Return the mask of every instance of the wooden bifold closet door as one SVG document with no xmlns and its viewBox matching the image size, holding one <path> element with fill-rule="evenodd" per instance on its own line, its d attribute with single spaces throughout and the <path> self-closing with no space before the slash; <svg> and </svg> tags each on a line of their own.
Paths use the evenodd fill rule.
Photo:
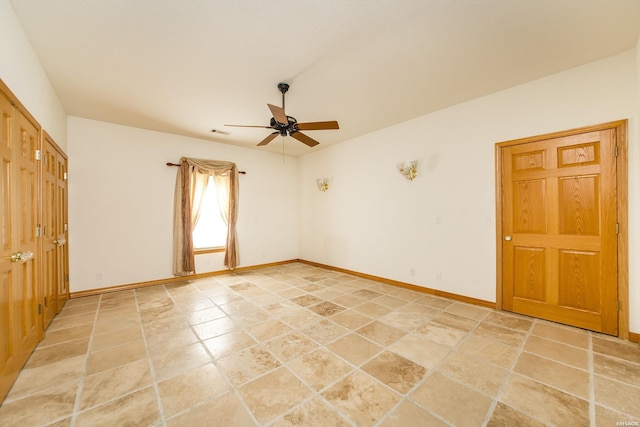
<svg viewBox="0 0 640 427">
<path fill-rule="evenodd" d="M 0 400 L 2 400 L 40 338 L 41 324 L 38 308 L 40 292 L 37 287 L 38 262 L 37 251 L 37 165 L 35 157 L 39 139 L 39 126 L 28 116 L 19 110 L 0 92 L 0 155 L 2 162 L 0 174 L 0 377 Z"/>
</svg>

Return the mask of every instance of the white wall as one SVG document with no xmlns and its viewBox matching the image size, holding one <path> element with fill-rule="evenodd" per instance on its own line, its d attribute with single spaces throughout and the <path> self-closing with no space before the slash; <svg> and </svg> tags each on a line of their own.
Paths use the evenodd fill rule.
<svg viewBox="0 0 640 427">
<path fill-rule="evenodd" d="M 640 279 L 637 264 L 639 237 L 637 227 L 640 198 L 637 191 L 640 178 L 638 119 L 638 80 L 635 51 L 628 51 L 615 56 L 446 109 L 303 156 L 300 160 L 300 258 L 489 301 L 495 301 L 496 284 L 494 143 L 503 141 L 622 119 L 629 119 L 630 219 L 631 305 L 640 299 Z M 418 159 L 420 163 L 420 176 L 413 182 L 408 181 L 396 171 L 396 163 Z M 324 194 L 315 188 L 315 178 L 330 177 L 330 189 Z M 631 312 L 631 331 L 640 331 L 640 311 Z"/>
<path fill-rule="evenodd" d="M 239 177 L 240 191 L 238 226 L 240 267 L 298 258 L 297 189 L 297 158 L 185 137 L 111 124 L 70 116 L 68 122 L 70 246 L 70 291 L 74 292 L 172 277 L 172 246 L 173 198 L 177 168 L 165 166 L 166 162 L 178 162 L 182 156 L 232 161 L 248 174 Z M 224 269 L 222 254 L 196 256 L 197 273 Z"/>
<path fill-rule="evenodd" d="M 63 150 L 67 148 L 67 127 L 65 110 L 50 83 L 46 74 L 34 52 L 14 12 L 9 0 L 0 0 L 0 77 L 20 101 Z"/>
</svg>

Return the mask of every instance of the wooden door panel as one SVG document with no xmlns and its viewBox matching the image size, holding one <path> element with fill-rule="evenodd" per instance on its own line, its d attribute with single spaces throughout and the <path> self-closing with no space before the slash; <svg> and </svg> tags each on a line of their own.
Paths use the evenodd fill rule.
<svg viewBox="0 0 640 427">
<path fill-rule="evenodd" d="M 523 299 L 542 302 L 546 300 L 545 266 L 546 260 L 546 250 L 543 248 L 527 247 L 514 247 L 513 274 L 513 278 L 514 288 L 513 297 Z"/>
<path fill-rule="evenodd" d="M 617 211 L 616 198 L 616 134 L 612 128 L 599 131 L 589 132 L 509 146 L 501 148 L 501 171 L 503 235 L 509 237 L 502 242 L 503 309 L 509 310 L 610 334 L 617 335 L 617 251 L 616 226 Z"/>
<path fill-rule="evenodd" d="M 601 309 L 600 298 L 600 268 L 601 260 L 598 252 L 583 252 L 567 250 L 562 250 L 559 255 L 559 281 L 560 283 L 558 305 L 571 308 L 599 313 Z"/>
<path fill-rule="evenodd" d="M 545 204 L 546 204 L 546 181 L 542 180 L 524 181 L 514 182 L 513 187 L 513 231 L 517 233 L 547 233 L 547 224 Z"/>
<path fill-rule="evenodd" d="M 562 234 L 591 235 L 600 235 L 600 195 L 599 193 L 600 183 L 598 175 L 591 175 L 585 176 L 564 177 L 559 179 L 559 202 L 560 228 L 559 232 Z"/>
</svg>

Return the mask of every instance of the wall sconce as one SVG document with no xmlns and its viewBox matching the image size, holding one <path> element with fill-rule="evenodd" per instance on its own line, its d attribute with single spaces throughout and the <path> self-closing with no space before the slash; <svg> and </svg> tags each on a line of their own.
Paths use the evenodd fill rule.
<svg viewBox="0 0 640 427">
<path fill-rule="evenodd" d="M 398 169 L 400 173 L 404 175 L 408 180 L 413 181 L 418 175 L 417 167 L 418 165 L 418 160 L 410 162 L 406 162 L 398 165 Z"/>
<path fill-rule="evenodd" d="M 319 178 L 321 179 L 317 179 L 316 182 L 317 186 L 320 191 L 325 192 L 327 191 L 329 187 L 329 183 L 328 178 Z"/>
</svg>

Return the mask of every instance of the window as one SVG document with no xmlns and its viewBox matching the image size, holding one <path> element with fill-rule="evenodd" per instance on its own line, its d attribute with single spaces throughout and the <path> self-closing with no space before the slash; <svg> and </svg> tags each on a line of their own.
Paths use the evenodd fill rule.
<svg viewBox="0 0 640 427">
<path fill-rule="evenodd" d="M 218 196 L 217 187 L 213 176 L 210 176 L 201 204 L 199 217 L 193 231 L 193 246 L 196 251 L 200 251 L 215 248 L 224 248 L 226 244 L 227 234 L 227 227 L 221 215 L 218 200 Z"/>
</svg>

